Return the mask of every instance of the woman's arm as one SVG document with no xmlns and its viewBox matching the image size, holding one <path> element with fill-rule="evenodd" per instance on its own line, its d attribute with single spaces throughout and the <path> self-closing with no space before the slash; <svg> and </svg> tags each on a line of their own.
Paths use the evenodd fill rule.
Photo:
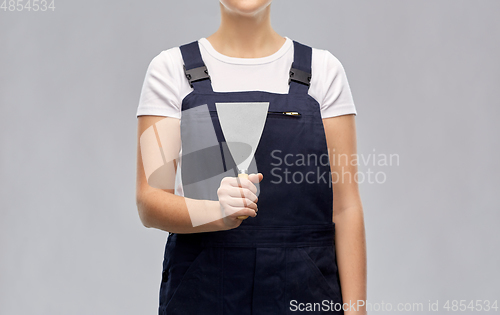
<svg viewBox="0 0 500 315">
<path fill-rule="evenodd" d="M 350 114 L 323 119 L 330 157 L 333 186 L 333 209 L 334 215 L 332 219 L 335 223 L 336 234 L 335 239 L 336 252 L 344 304 L 352 301 L 355 305 L 359 299 L 366 303 L 366 248 L 363 210 L 357 182 L 354 176 L 358 172 L 357 165 L 353 165 L 357 151 L 355 120 L 355 115 Z M 367 311 L 362 307 L 359 312 L 346 311 L 346 314 L 363 314 Z"/>
<path fill-rule="evenodd" d="M 242 215 L 255 216 L 256 204 L 249 200 L 257 199 L 251 192 L 257 188 L 248 180 L 241 180 L 242 188 L 235 186 L 236 180 L 228 178 L 221 184 L 222 190 L 218 194 L 221 201 L 197 200 L 183 197 L 174 194 L 175 174 L 177 166 L 175 162 L 180 149 L 180 120 L 176 118 L 157 116 L 138 116 L 137 158 L 136 199 L 139 216 L 144 226 L 155 228 L 174 233 L 190 233 L 225 230 L 237 227 L 242 222 L 236 217 Z M 146 178 L 145 165 L 150 171 L 158 164 L 153 155 L 160 145 L 160 138 L 165 139 L 162 147 L 165 164 L 149 177 L 149 184 Z M 198 222 L 209 222 L 204 224 L 193 227 L 192 216 L 197 216 Z M 154 124 L 154 131 L 148 135 L 145 131 L 149 129 Z M 256 180 L 260 176 L 252 175 L 251 180 Z M 245 195 L 248 199 L 244 199 L 241 194 Z M 143 140 L 141 145 L 141 138 L 144 134 Z M 154 182 L 153 188 L 150 184 Z"/>
</svg>

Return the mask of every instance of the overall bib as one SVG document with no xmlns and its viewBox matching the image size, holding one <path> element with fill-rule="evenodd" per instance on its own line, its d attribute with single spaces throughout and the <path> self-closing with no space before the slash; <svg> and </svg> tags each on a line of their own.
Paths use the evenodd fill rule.
<svg viewBox="0 0 500 315">
<path fill-rule="evenodd" d="M 294 41 L 294 60 L 290 70 L 289 94 L 281 94 L 258 91 L 232 92 L 214 92 L 199 50 L 198 41 L 180 47 L 185 65 L 186 76 L 194 90 L 182 100 L 181 135 L 182 146 L 181 173 L 185 198 L 217 200 L 217 189 L 223 176 L 237 176 L 235 163 L 228 152 L 214 103 L 229 102 L 269 102 L 267 118 L 249 173 L 260 172 L 265 176 L 258 186 L 258 216 L 245 219 L 239 227 L 232 230 L 186 234 L 170 233 L 165 248 L 160 295 L 159 314 L 173 315 L 184 314 L 233 315 L 298 314 L 343 314 L 341 308 L 342 300 L 334 243 L 333 195 L 327 145 L 319 103 L 308 94 L 311 75 L 312 48 Z"/>
</svg>

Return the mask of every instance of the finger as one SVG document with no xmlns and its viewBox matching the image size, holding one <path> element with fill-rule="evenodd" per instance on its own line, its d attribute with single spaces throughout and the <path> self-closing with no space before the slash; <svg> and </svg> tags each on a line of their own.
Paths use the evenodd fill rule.
<svg viewBox="0 0 500 315">
<path fill-rule="evenodd" d="M 232 187 L 226 190 L 226 194 L 232 197 L 235 197 L 246 198 L 254 202 L 257 202 L 258 199 L 256 195 L 251 191 L 247 189 L 243 188 L 240 188 Z"/>
<path fill-rule="evenodd" d="M 255 194 L 257 193 L 257 188 L 254 183 L 253 183 L 248 179 L 243 179 L 241 182 L 241 187 L 244 188 L 248 189 L 250 191 Z"/>
<path fill-rule="evenodd" d="M 240 216 L 248 216 L 255 217 L 257 216 L 257 212 L 251 209 L 245 208 L 235 212 L 230 216 L 236 218 Z"/>
<path fill-rule="evenodd" d="M 263 177 L 263 174 L 262 173 L 258 173 L 256 174 L 250 174 L 248 179 L 252 182 L 254 183 L 258 183 L 258 182 L 262 181 Z"/>
<path fill-rule="evenodd" d="M 248 215 L 255 216 L 256 210 L 249 208 L 236 207 L 226 206 L 224 213 L 224 216 L 227 217 L 231 217 L 243 215 Z"/>
<path fill-rule="evenodd" d="M 234 177 L 227 181 L 227 182 L 229 185 L 237 187 L 241 187 L 245 188 L 249 187 L 254 184 L 247 178 L 239 177 Z"/>
<path fill-rule="evenodd" d="M 225 204 L 231 207 L 236 208 L 244 208 L 257 209 L 257 204 L 248 199 L 239 197 L 233 198 L 234 197 L 230 197 L 226 199 L 225 200 Z"/>
</svg>

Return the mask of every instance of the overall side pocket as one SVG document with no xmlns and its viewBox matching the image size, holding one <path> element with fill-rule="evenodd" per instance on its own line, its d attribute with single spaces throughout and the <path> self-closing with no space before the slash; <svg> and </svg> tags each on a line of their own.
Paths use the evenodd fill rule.
<svg viewBox="0 0 500 315">
<path fill-rule="evenodd" d="M 189 275 L 193 268 L 195 268 L 203 253 L 203 249 L 199 248 L 180 248 L 176 245 L 174 250 L 170 249 L 165 255 L 169 255 L 169 262 L 162 271 L 162 280 L 160 288 L 160 308 L 165 308 L 170 302 L 181 285 L 185 277 Z"/>
<path fill-rule="evenodd" d="M 299 248 L 303 258 L 307 262 L 311 269 L 311 271 L 316 273 L 318 277 L 322 279 L 330 288 L 332 292 L 336 295 L 331 297 L 331 299 L 341 299 L 340 282 L 338 276 L 338 269 L 335 254 L 335 248 L 332 246 L 312 246 L 310 247 Z"/>
<path fill-rule="evenodd" d="M 217 250 L 213 248 L 203 248 L 193 261 L 191 262 L 179 281 L 168 301 L 161 309 L 167 314 L 217 314 L 218 304 L 220 276 L 219 256 Z M 170 272 L 172 277 L 175 272 L 173 267 Z"/>
<path fill-rule="evenodd" d="M 315 303 L 322 306 L 325 301 L 330 305 L 330 302 L 337 303 L 342 303 L 340 288 L 336 283 L 335 267 L 329 270 L 325 264 L 327 260 L 330 265 L 335 265 L 334 255 L 330 251 L 332 247 L 326 246 L 317 247 L 291 248 L 287 249 L 287 268 L 286 272 L 287 292 L 287 301 L 293 301 L 297 303 Z M 311 249 L 320 252 L 325 257 L 318 261 L 313 260 L 307 252 Z M 332 312 L 322 312 L 320 309 L 318 314 L 329 314 Z"/>
</svg>

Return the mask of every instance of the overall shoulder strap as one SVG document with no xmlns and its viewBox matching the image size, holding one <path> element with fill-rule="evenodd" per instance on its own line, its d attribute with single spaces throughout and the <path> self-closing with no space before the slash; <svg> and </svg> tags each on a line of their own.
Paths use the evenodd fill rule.
<svg viewBox="0 0 500 315">
<path fill-rule="evenodd" d="M 291 67 L 290 71 L 289 76 L 290 93 L 307 93 L 309 88 L 312 74 L 311 72 L 312 52 L 312 48 L 293 40 L 294 48 L 294 60 Z"/>
<path fill-rule="evenodd" d="M 210 78 L 207 67 L 205 65 L 202 59 L 199 46 L 198 41 L 193 41 L 193 42 L 183 45 L 179 47 L 181 51 L 182 57 L 184 61 L 184 71 L 187 79 L 189 83 L 195 90 L 207 92 L 213 92 L 212 88 Z"/>
</svg>

